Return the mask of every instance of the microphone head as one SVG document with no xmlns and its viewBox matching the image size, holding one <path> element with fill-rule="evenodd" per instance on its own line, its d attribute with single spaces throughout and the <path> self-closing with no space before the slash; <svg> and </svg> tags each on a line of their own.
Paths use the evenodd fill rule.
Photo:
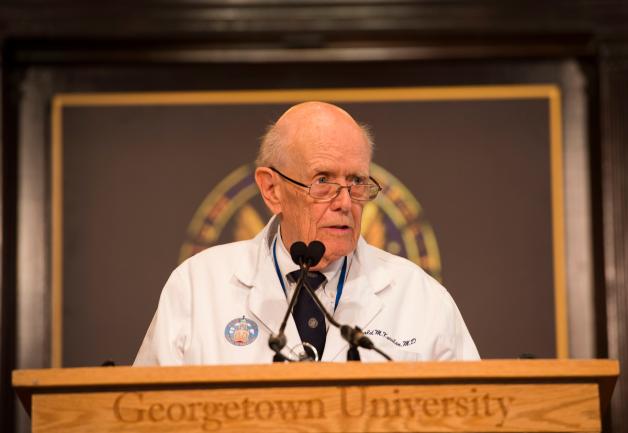
<svg viewBox="0 0 628 433">
<path fill-rule="evenodd" d="M 308 246 L 307 249 L 307 254 L 306 259 L 308 263 L 311 267 L 315 266 L 319 263 L 323 256 L 325 252 L 325 247 L 323 243 L 317 240 L 313 240 Z"/>
<path fill-rule="evenodd" d="M 340 330 L 341 335 L 347 342 L 352 343 L 354 331 L 353 328 L 347 325 L 341 325 Z"/>
<path fill-rule="evenodd" d="M 291 245 L 290 250 L 290 254 L 293 261 L 296 265 L 302 266 L 305 262 L 307 258 L 308 254 L 308 248 L 305 243 L 301 241 L 297 241 Z"/>
</svg>

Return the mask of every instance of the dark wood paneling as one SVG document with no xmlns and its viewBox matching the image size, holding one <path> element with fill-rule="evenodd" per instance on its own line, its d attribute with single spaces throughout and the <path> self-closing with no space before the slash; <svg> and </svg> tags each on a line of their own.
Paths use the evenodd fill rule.
<svg viewBox="0 0 628 433">
<path fill-rule="evenodd" d="M 147 36 L 174 35 L 178 37 L 206 35 L 219 33 L 244 34 L 255 32 L 299 32 L 310 31 L 327 34 L 361 31 L 373 33 L 376 40 L 378 32 L 416 31 L 423 33 L 432 32 L 463 35 L 486 33 L 494 35 L 512 33 L 535 33 L 549 36 L 573 30 L 589 33 L 607 34 L 627 31 L 624 25 L 628 16 L 628 4 L 619 0 L 593 1 L 556 0 L 540 2 L 487 0 L 421 1 L 347 0 L 343 1 L 291 0 L 256 1 L 252 0 L 226 1 L 200 0 L 138 0 L 131 2 L 124 0 L 111 0 L 106 2 L 61 0 L 5 0 L 0 8 L 0 16 L 4 17 L 2 27 L 5 32 L 22 36 L 100 36 L 104 35 Z"/>
<path fill-rule="evenodd" d="M 612 45 L 606 46 L 601 59 L 601 113 L 602 123 L 601 138 L 603 210 L 603 228 L 604 244 L 608 345 L 609 357 L 619 360 L 623 372 L 616 387 L 612 402 L 612 423 L 614 432 L 624 432 L 628 424 L 628 378 L 625 374 L 628 370 L 628 121 L 628 45 Z"/>
<path fill-rule="evenodd" d="M 1 166 L 2 174 L 1 183 L 2 187 L 1 222 L 2 232 L 0 240 L 1 244 L 1 261 L 0 326 L 0 430 L 10 432 L 14 430 L 14 415 L 16 398 L 11 386 L 11 371 L 16 367 L 16 339 L 17 275 L 17 235 L 16 231 L 18 218 L 17 211 L 18 177 L 18 153 L 16 145 L 16 130 L 18 123 L 16 107 L 18 99 L 16 82 L 14 73 L 3 70 L 1 75 L 2 81 L 2 108 L 1 112 L 2 126 Z"/>
</svg>

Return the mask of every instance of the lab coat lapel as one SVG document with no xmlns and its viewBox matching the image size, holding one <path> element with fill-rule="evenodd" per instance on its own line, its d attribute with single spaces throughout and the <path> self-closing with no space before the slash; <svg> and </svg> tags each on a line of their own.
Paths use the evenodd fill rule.
<svg viewBox="0 0 628 433">
<path fill-rule="evenodd" d="M 271 272 L 266 269 L 261 269 L 255 282 L 251 289 L 249 300 L 249 309 L 268 329 L 271 334 L 276 334 L 279 330 L 280 325 L 288 307 L 288 302 L 279 282 L 274 266 L 272 263 L 269 263 Z M 287 342 L 287 348 L 291 348 L 298 345 L 301 341 L 292 315 L 289 316 L 285 331 Z"/>
<path fill-rule="evenodd" d="M 269 245 L 274 237 L 278 221 L 276 217 L 271 220 L 263 231 L 256 236 L 257 248 L 252 249 L 251 254 L 256 255 L 248 260 L 244 260 L 235 275 L 238 280 L 251 288 L 248 300 L 249 311 L 266 327 L 271 334 L 277 333 L 288 306 L 288 302 L 278 279 Z M 289 348 L 300 344 L 300 338 L 292 316 L 290 316 L 285 331 Z M 255 267 L 251 270 L 250 263 L 256 263 Z"/>
<path fill-rule="evenodd" d="M 347 277 L 341 298 L 333 317 L 341 324 L 346 324 L 352 326 L 357 326 L 364 330 L 380 312 L 385 306 L 377 294 L 391 284 L 391 278 L 381 267 L 380 263 L 373 257 L 369 247 L 364 240 L 360 237 Z M 343 339 L 338 329 L 330 328 L 327 337 L 322 361 L 331 361 L 343 356 L 349 347 L 347 342 Z"/>
<path fill-rule="evenodd" d="M 272 261 L 265 266 L 260 267 L 252 284 L 248 300 L 248 306 L 251 313 L 257 317 L 268 329 L 272 334 L 278 331 L 283 314 L 287 308 L 287 304 L 285 296 L 278 281 L 276 273 L 272 265 Z"/>
</svg>

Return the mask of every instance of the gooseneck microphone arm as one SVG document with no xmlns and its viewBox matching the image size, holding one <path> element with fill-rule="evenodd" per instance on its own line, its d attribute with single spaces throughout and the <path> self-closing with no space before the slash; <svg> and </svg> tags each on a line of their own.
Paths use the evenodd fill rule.
<svg viewBox="0 0 628 433">
<path fill-rule="evenodd" d="M 392 361 L 392 358 L 375 346 L 373 342 L 368 338 L 358 326 L 352 327 L 348 325 L 342 325 L 340 328 L 341 336 L 350 344 L 350 348 L 346 358 L 349 360 L 360 360 L 359 353 L 357 350 L 358 346 L 366 349 L 373 350 L 383 356 L 387 361 Z"/>
<path fill-rule="evenodd" d="M 302 242 L 298 241 L 293 244 L 290 249 L 290 253 L 293 260 L 300 265 L 301 269 L 293 294 L 291 298 L 286 312 L 280 326 L 278 333 L 270 335 L 268 342 L 269 347 L 275 352 L 272 362 L 292 361 L 280 352 L 287 345 L 287 340 L 284 332 L 289 318 L 293 310 L 301 290 L 308 271 L 311 266 L 306 259 L 307 253 L 307 246 Z"/>
<path fill-rule="evenodd" d="M 307 280 L 303 285 L 310 295 L 319 309 L 324 315 L 329 322 L 335 327 L 340 328 L 341 324 L 335 320 L 333 316 L 328 311 L 320 300 L 318 296 L 316 296 L 315 292 L 308 283 Z"/>
<path fill-rule="evenodd" d="M 269 346 L 275 353 L 273 360 L 275 362 L 292 361 L 280 352 L 286 345 L 287 341 L 284 333 L 287 322 L 293 310 L 303 286 L 305 282 L 306 276 L 310 268 L 317 265 L 323 257 L 325 250 L 324 245 L 318 241 L 312 241 L 308 247 L 302 241 L 296 241 L 290 248 L 290 254 L 293 261 L 300 266 L 300 273 L 295 288 L 294 292 L 289 303 L 288 308 L 281 323 L 278 333 L 271 335 L 268 342 Z"/>
<path fill-rule="evenodd" d="M 272 334 L 268 341 L 269 346 L 275 353 L 273 360 L 275 362 L 291 361 L 289 359 L 280 353 L 287 343 L 286 337 L 284 332 L 287 325 L 287 321 L 293 310 L 303 285 L 305 276 L 309 267 L 304 267 L 305 272 L 301 273 L 298 280 L 292 297 L 289 303 L 288 308 L 281 323 L 278 334 Z"/>
</svg>

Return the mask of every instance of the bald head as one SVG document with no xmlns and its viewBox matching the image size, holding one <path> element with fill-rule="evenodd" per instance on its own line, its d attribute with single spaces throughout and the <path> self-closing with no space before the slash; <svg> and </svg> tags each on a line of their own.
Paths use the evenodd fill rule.
<svg viewBox="0 0 628 433">
<path fill-rule="evenodd" d="M 303 149 L 299 148 L 299 143 L 320 143 L 326 136 L 342 134 L 361 134 L 366 144 L 370 160 L 373 148 L 373 142 L 371 134 L 367 126 L 358 123 L 344 110 L 337 106 L 328 103 L 316 101 L 311 101 L 298 104 L 290 108 L 273 124 L 269 126 L 266 133 L 262 138 L 256 163 L 257 167 L 270 166 L 282 167 L 298 159 L 300 154 Z"/>
</svg>

